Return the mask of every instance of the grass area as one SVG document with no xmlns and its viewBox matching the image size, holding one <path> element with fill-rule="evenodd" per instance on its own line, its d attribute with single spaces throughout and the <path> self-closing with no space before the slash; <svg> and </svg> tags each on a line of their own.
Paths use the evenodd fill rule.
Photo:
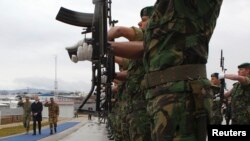
<svg viewBox="0 0 250 141">
<path fill-rule="evenodd" d="M 22 133 L 26 132 L 25 127 L 24 129 L 23 125 L 19 125 L 19 126 L 8 127 L 0 129 L 0 137 L 4 137 L 8 136 Z M 49 125 L 49 123 L 47 122 L 42 122 L 42 127 L 45 126 Z M 30 131 L 32 131 L 32 128 L 33 126 L 31 121 L 30 127 Z"/>
</svg>

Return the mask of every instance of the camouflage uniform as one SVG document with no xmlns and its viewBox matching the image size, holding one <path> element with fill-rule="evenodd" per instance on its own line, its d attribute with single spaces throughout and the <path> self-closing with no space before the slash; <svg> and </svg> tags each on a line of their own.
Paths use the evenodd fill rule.
<svg viewBox="0 0 250 141">
<path fill-rule="evenodd" d="M 143 64 L 141 59 L 137 59 L 139 60 L 132 60 L 129 62 L 128 69 L 128 75 L 126 81 L 126 95 L 128 95 L 128 108 L 126 120 L 128 124 L 130 140 L 133 141 L 149 141 L 150 139 L 150 120 L 146 110 L 146 106 L 147 104 L 144 93 L 140 86 L 140 82 L 142 81 L 144 74 L 144 69 Z M 137 28 L 133 28 L 136 34 L 136 40 L 138 41 L 143 40 L 143 33 L 142 29 Z"/>
<path fill-rule="evenodd" d="M 222 105 L 220 98 L 220 86 L 212 86 L 213 94 L 214 95 L 213 98 L 213 102 L 211 116 L 210 124 L 215 125 L 221 125 L 221 124 L 223 120 L 222 111 L 221 113 Z"/>
<path fill-rule="evenodd" d="M 134 115 L 130 114 L 129 120 L 128 117 L 128 113 L 131 113 L 131 98 L 127 90 L 128 89 L 130 89 L 130 91 L 137 91 L 138 88 L 135 87 L 135 83 L 131 84 L 132 83 L 127 82 L 128 78 L 127 80 L 126 78 L 126 82 L 124 82 L 120 85 L 118 95 L 119 93 L 119 97 L 118 104 L 119 108 L 116 119 L 117 123 L 120 123 L 120 125 L 116 124 L 117 129 L 117 134 L 118 138 L 116 137 L 115 136 L 116 140 L 128 141 L 132 140 L 136 140 L 135 138 L 136 138 L 140 139 L 141 137 L 145 135 L 145 134 L 140 131 L 140 134 L 138 134 L 138 129 L 140 122 L 134 123 L 134 120 L 132 123 L 132 119 L 135 119 Z M 138 41 L 142 41 L 143 39 L 143 34 L 142 30 L 136 27 L 131 27 L 134 31 L 136 35 L 133 40 Z M 123 70 L 131 69 L 131 65 L 135 61 L 127 59 L 124 59 L 124 64 L 123 62 L 122 67 L 127 67 L 122 69 L 125 69 Z M 141 110 L 141 115 L 145 115 L 146 110 L 144 113 Z M 134 137 L 134 139 L 131 139 L 131 136 L 135 136 Z M 138 84 L 138 83 L 139 80 L 135 82 Z M 133 126 L 132 127 L 129 125 L 133 124 Z M 143 76 L 143 72 L 141 75 Z M 131 73 L 131 70 L 127 70 L 130 71 Z M 132 74 L 129 75 L 132 76 Z M 133 86 L 133 88 L 130 87 Z M 142 129 L 145 130 L 145 129 L 146 128 Z M 129 67 L 130 67 L 130 68 L 126 68 Z"/>
<path fill-rule="evenodd" d="M 30 101 L 28 102 L 23 102 L 22 100 L 18 102 L 18 106 L 19 106 L 23 108 L 23 125 L 25 129 L 26 127 L 26 132 L 30 131 L 29 130 L 31 117 L 31 102 Z"/>
<path fill-rule="evenodd" d="M 49 121 L 50 126 L 51 134 L 53 133 L 53 125 L 54 127 L 54 132 L 58 132 L 56 130 L 57 124 L 59 113 L 59 107 L 57 103 L 53 102 L 49 103 L 47 102 L 43 105 L 46 107 L 48 107 L 48 111 Z"/>
<path fill-rule="evenodd" d="M 249 125 L 250 123 L 250 74 L 247 78 L 247 84 L 245 84 L 243 85 L 238 82 L 233 85 L 233 88 L 231 94 L 231 99 L 232 117 L 232 124 L 240 124 L 240 125 L 244 124 Z"/>
<path fill-rule="evenodd" d="M 123 123 L 124 123 L 122 119 L 122 117 L 123 117 L 125 113 L 124 112 L 124 105 L 125 101 L 124 103 L 123 93 L 125 85 L 125 83 L 124 82 L 120 82 L 118 85 L 117 101 L 115 105 L 115 108 L 112 109 L 112 112 L 114 112 L 114 119 L 113 123 L 114 129 L 114 137 L 116 141 L 123 141 L 123 138 L 125 133 L 123 133 L 123 127 L 124 129 Z"/>
<path fill-rule="evenodd" d="M 118 90 L 116 95 L 115 96 L 116 102 L 114 103 L 114 107 L 112 108 L 111 115 L 109 116 L 112 128 L 111 130 L 114 130 L 112 131 L 113 136 L 116 141 L 123 141 L 123 140 L 128 138 L 128 133 L 123 130 L 127 129 L 125 127 L 126 124 L 124 119 L 125 117 L 126 111 L 125 113 L 126 99 L 126 95 L 124 95 L 125 87 L 125 82 L 119 81 L 118 86 Z M 120 67 L 121 70 L 127 70 L 129 60 L 125 59 L 123 59 L 123 63 Z"/>
<path fill-rule="evenodd" d="M 127 118 L 127 123 L 129 123 L 129 128 L 130 140 L 133 141 L 149 141 L 150 139 L 150 119 L 147 113 L 146 108 L 147 103 L 143 91 L 140 87 L 140 82 L 142 81 L 144 74 L 144 70 L 142 62 L 142 60 L 132 60 L 130 64 L 128 70 L 128 76 L 126 80 L 126 93 L 128 96 L 128 102 L 129 108 Z"/>
<path fill-rule="evenodd" d="M 148 102 L 147 110 L 153 120 L 151 131 L 152 141 L 170 141 L 175 140 L 206 141 L 206 128 L 208 119 L 211 113 L 212 94 L 209 81 L 206 77 L 206 70 L 205 65 L 207 62 L 209 41 L 211 37 L 216 24 L 216 20 L 218 16 L 222 2 L 222 0 L 156 0 L 154 13 L 149 21 L 145 34 L 144 42 L 145 49 L 144 58 L 143 60 L 146 73 L 144 79 L 144 85 Z"/>
</svg>

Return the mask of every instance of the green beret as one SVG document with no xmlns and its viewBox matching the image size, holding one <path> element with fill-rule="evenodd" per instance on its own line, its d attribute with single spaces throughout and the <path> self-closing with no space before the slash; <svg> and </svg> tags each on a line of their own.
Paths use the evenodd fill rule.
<svg viewBox="0 0 250 141">
<path fill-rule="evenodd" d="M 250 68 L 250 63 L 243 63 L 239 65 L 238 68 Z"/>
<path fill-rule="evenodd" d="M 149 7 L 145 7 L 141 10 L 140 15 L 141 17 L 146 16 L 151 16 L 153 12 L 154 7 L 152 6 L 147 6 Z"/>
<path fill-rule="evenodd" d="M 216 73 L 212 73 L 211 76 L 212 77 L 216 77 L 218 80 L 219 73 L 215 72 Z"/>
</svg>

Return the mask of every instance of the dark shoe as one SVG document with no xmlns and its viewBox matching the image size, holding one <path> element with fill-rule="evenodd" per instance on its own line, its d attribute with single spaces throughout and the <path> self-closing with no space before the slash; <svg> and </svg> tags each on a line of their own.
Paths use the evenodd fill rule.
<svg viewBox="0 0 250 141">
<path fill-rule="evenodd" d="M 57 131 L 57 129 L 55 127 L 54 130 L 55 134 Z"/>
<path fill-rule="evenodd" d="M 36 133 L 31 134 L 34 135 L 36 135 Z"/>
</svg>

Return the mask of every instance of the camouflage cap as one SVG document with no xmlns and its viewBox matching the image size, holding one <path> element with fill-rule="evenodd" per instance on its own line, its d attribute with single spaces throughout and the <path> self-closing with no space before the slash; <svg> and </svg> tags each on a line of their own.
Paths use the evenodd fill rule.
<svg viewBox="0 0 250 141">
<path fill-rule="evenodd" d="M 243 63 L 239 65 L 238 68 L 250 68 L 250 63 Z"/>
<path fill-rule="evenodd" d="M 140 15 L 141 17 L 146 16 L 151 16 L 153 12 L 154 7 L 152 6 L 147 6 L 149 7 L 145 7 L 141 10 Z"/>
</svg>

